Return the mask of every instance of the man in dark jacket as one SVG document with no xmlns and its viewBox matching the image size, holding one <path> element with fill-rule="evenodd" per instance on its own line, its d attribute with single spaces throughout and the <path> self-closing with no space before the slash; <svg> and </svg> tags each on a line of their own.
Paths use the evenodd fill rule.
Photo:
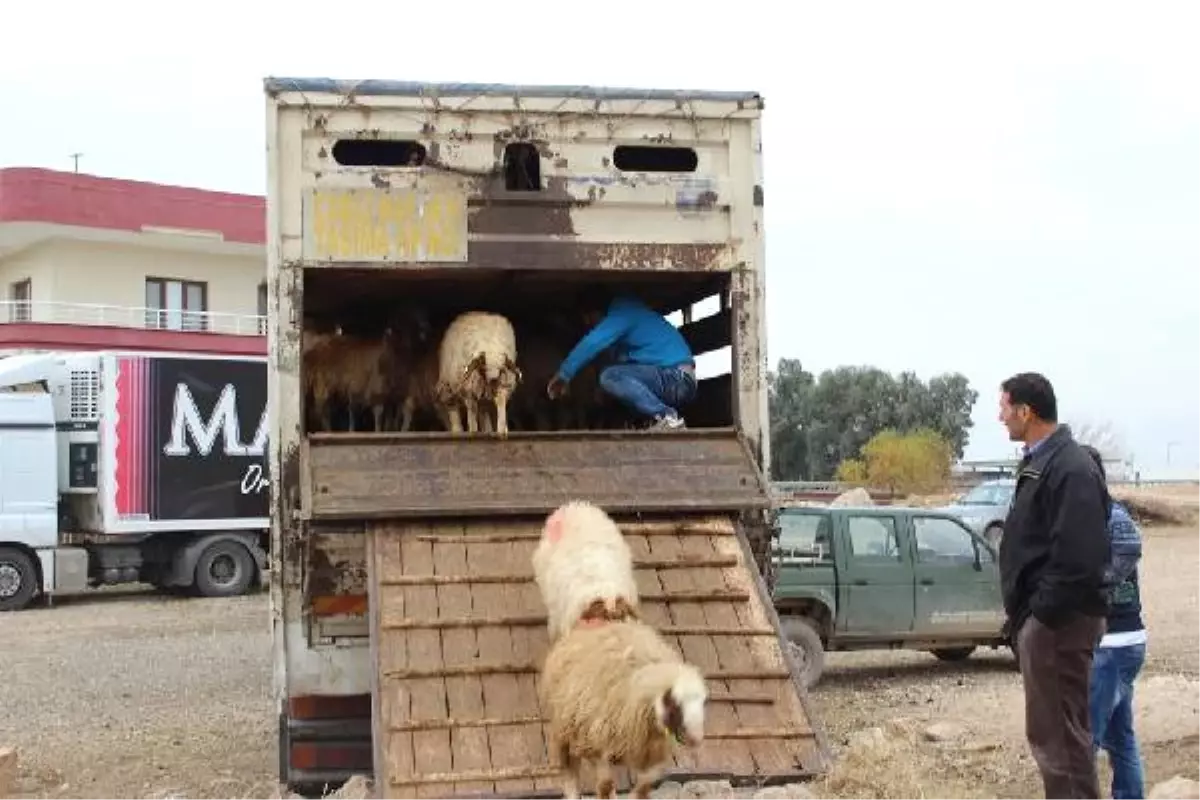
<svg viewBox="0 0 1200 800">
<path fill-rule="evenodd" d="M 1094 650 L 1103 633 L 1107 602 L 1103 581 L 1109 558 L 1108 516 L 1110 500 L 1104 481 L 1088 455 L 1074 440 L 1068 427 L 1057 423 L 1056 399 L 1050 381 L 1037 373 L 1021 373 L 1001 384 L 1000 417 L 1012 440 L 1024 442 L 1025 452 L 1018 468 L 1016 491 L 1005 522 L 999 555 L 1002 589 L 1009 633 L 1016 645 L 1026 698 L 1026 734 L 1043 779 L 1046 798 L 1099 798 L 1099 788 L 1089 721 L 1089 680 Z"/>
</svg>

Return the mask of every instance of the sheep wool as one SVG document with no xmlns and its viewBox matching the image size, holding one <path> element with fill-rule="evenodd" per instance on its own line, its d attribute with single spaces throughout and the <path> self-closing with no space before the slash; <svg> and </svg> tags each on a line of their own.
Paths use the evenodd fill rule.
<svg viewBox="0 0 1200 800">
<path fill-rule="evenodd" d="M 535 581 L 547 610 L 549 636 L 551 641 L 586 617 L 613 620 L 636 617 L 639 604 L 638 590 L 633 573 L 632 554 L 619 528 L 602 509 L 585 501 L 572 501 L 558 508 L 547 518 L 532 560 Z"/>
<path fill-rule="evenodd" d="M 615 786 L 610 766 L 622 763 L 636 775 L 635 797 L 649 797 L 649 791 L 664 769 L 678 742 L 694 747 L 703 740 L 705 706 L 708 695 L 703 676 L 695 666 L 689 664 L 650 626 L 636 620 L 570 629 L 551 645 L 544 663 L 539 684 L 539 696 L 549 722 L 549 751 L 552 762 L 564 771 L 563 790 L 566 797 L 579 797 L 580 767 L 587 761 L 595 771 L 597 797 L 612 797 Z"/>
<path fill-rule="evenodd" d="M 510 321 L 500 314 L 470 310 L 459 315 L 447 327 L 439 348 L 439 400 L 446 410 L 453 432 L 462 432 L 459 406 L 465 411 L 467 431 L 474 433 L 481 429 L 488 433 L 492 427 L 492 420 L 481 403 L 489 400 L 496 410 L 495 430 L 502 435 L 507 435 L 507 401 L 522 378 L 517 365 L 517 352 L 515 332 Z"/>
</svg>

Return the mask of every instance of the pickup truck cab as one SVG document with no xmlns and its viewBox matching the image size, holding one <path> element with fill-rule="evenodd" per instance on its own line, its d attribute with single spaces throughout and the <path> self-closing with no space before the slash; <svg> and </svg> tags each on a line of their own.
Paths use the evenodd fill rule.
<svg viewBox="0 0 1200 800">
<path fill-rule="evenodd" d="M 873 649 L 926 649 L 942 660 L 955 661 L 967 658 L 978 646 L 1002 647 L 1008 644 L 1001 633 L 1004 619 L 996 552 L 989 543 L 953 515 L 938 510 L 889 506 L 861 507 L 794 507 L 778 509 L 780 533 L 774 556 L 777 579 L 773 597 L 786 635 L 802 668 L 807 686 L 815 685 L 823 669 L 825 651 Z"/>
</svg>

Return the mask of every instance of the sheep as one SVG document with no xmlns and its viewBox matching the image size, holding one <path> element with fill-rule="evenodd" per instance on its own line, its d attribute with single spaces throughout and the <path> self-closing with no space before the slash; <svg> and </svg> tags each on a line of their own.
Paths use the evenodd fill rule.
<svg viewBox="0 0 1200 800">
<path fill-rule="evenodd" d="M 481 409 L 481 403 L 489 402 L 495 406 L 495 430 L 501 437 L 508 436 L 507 401 L 521 380 L 521 372 L 517 365 L 516 339 L 512 324 L 502 315 L 481 311 L 469 311 L 458 315 L 446 329 L 439 346 L 439 402 L 448 416 L 452 433 L 462 433 L 460 407 L 465 410 L 467 431 L 473 433 L 480 430 L 480 411 L 483 410 L 482 425 L 484 432 L 491 432 L 492 420 L 485 407 Z"/>
<path fill-rule="evenodd" d="M 334 395 L 342 396 L 347 405 L 349 429 L 355 430 L 354 412 L 357 405 L 366 406 L 372 410 L 375 431 L 385 429 L 385 411 L 404 394 L 402 390 L 410 370 L 405 362 L 410 363 L 422 339 L 426 338 L 420 318 L 397 314 L 378 339 L 347 334 L 339 329 L 331 334 L 306 332 L 302 344 L 306 393 L 311 391 L 314 406 L 318 409 L 324 430 L 332 430 L 329 402 Z"/>
<path fill-rule="evenodd" d="M 618 527 L 603 510 L 585 501 L 572 501 L 560 507 L 547 517 L 541 536 L 532 556 L 534 577 L 547 610 L 548 635 L 552 641 L 577 624 L 591 620 L 638 619 L 640 601 L 633 573 L 632 554 Z"/>
<path fill-rule="evenodd" d="M 636 776 L 633 797 L 648 798 L 677 744 L 695 747 L 703 741 L 707 688 L 701 671 L 685 661 L 649 624 L 632 620 L 571 629 L 552 644 L 543 663 L 538 692 L 548 723 L 550 763 L 564 772 L 563 791 L 565 798 L 579 798 L 581 766 L 588 761 L 595 771 L 596 797 L 613 798 L 615 787 L 612 766 L 623 763 Z"/>
</svg>

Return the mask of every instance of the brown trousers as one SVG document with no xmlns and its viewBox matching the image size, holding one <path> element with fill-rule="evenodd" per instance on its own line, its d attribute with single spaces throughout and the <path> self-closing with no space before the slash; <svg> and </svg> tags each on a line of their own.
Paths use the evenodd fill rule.
<svg viewBox="0 0 1200 800">
<path fill-rule="evenodd" d="M 1031 616 L 1022 624 L 1017 641 L 1020 670 L 1023 678 L 1026 706 L 1026 736 L 1042 776 L 1045 798 L 1100 798 L 1100 793 L 1089 719 L 1089 682 L 1094 650 L 1103 634 L 1105 623 L 1104 618 L 1076 614 L 1058 629 L 1051 629 Z"/>
</svg>

